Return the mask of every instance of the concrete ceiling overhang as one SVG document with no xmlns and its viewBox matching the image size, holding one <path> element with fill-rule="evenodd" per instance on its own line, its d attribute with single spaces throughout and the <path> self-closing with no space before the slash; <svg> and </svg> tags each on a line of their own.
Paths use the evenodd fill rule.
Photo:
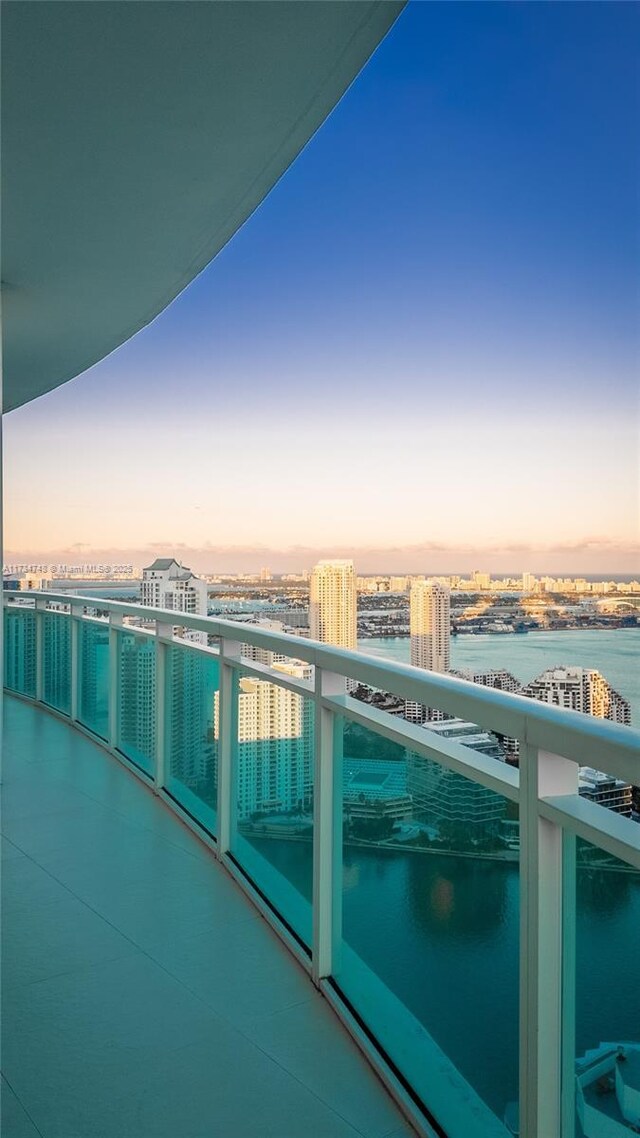
<svg viewBox="0 0 640 1138">
<path fill-rule="evenodd" d="M 306 0 L 223 2 L 216 0 L 33 0 L 2 3 L 2 282 L 4 409 L 13 409 L 76 376 L 144 327 L 207 265 L 263 199 L 328 114 L 400 13 L 405 1 Z"/>
</svg>

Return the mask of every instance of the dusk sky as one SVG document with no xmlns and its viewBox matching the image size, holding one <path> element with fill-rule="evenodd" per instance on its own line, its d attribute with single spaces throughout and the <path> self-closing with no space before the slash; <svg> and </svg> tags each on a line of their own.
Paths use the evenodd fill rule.
<svg viewBox="0 0 640 1138">
<path fill-rule="evenodd" d="M 638 532 L 638 120 L 638 6 L 630 4 L 413 3 L 409 6 L 338 107 L 255 214 L 203 274 L 149 327 L 83 376 L 5 418 L 7 504 L 5 521 L 6 561 L 123 559 L 141 565 L 156 552 L 177 553 L 196 569 L 303 569 L 320 556 L 354 556 L 359 570 L 453 571 L 471 569 L 633 573 Z"/>
</svg>

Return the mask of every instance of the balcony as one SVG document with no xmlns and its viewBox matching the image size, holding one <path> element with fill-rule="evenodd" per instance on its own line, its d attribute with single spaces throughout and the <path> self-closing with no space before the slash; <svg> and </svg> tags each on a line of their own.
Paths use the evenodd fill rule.
<svg viewBox="0 0 640 1138">
<path fill-rule="evenodd" d="M 6 795 L 3 824 L 4 925 L 3 952 L 3 1060 L 2 1133 L 10 1138 L 152 1135 L 292 1135 L 300 1133 L 294 1119 L 304 1119 L 305 1134 L 339 1138 L 410 1135 L 398 1110 L 303 972 L 206 847 L 142 785 L 95 743 L 44 711 L 12 698 L 6 700 Z"/>
<path fill-rule="evenodd" d="M 426 1135 L 565 1138 L 576 1135 L 576 1062 L 603 1044 L 632 1045 L 640 1035 L 640 987 L 635 981 L 640 920 L 640 826 L 578 795 L 578 765 L 589 765 L 632 783 L 640 782 L 637 732 L 471 684 L 245 625 L 66 595 L 5 595 L 6 744 L 4 1018 L 5 1115 L 16 1134 L 107 1135 L 297 1134 L 391 1136 L 416 1132 Z M 447 712 L 520 741 L 521 770 L 347 696 L 347 678 Z M 403 813 L 412 796 L 420 818 Z"/>
</svg>

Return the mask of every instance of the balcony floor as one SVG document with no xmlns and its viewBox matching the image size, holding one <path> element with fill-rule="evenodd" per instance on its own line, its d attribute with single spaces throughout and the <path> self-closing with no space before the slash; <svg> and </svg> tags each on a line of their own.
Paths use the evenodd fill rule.
<svg viewBox="0 0 640 1138">
<path fill-rule="evenodd" d="M 114 758 L 61 720 L 9 696 L 5 700 L 5 777 L 2 831 L 3 909 L 2 978 L 3 991 L 2 1132 L 4 1138 L 339 1138 L 410 1138 L 412 1132 L 354 1044 L 301 968 L 213 856 L 177 818 Z"/>
</svg>

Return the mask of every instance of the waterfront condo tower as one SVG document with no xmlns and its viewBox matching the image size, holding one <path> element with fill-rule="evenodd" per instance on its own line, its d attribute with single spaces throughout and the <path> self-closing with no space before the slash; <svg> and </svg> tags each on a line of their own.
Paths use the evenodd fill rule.
<svg viewBox="0 0 640 1138">
<path fill-rule="evenodd" d="M 320 560 L 312 571 L 310 585 L 310 632 L 311 638 L 342 648 L 357 649 L 357 601 L 355 568 L 352 560 Z"/>
<path fill-rule="evenodd" d="M 208 599 L 206 582 L 194 575 L 192 571 L 170 558 L 157 559 L 149 566 L 144 568 L 141 585 L 141 604 L 189 614 L 206 616 Z M 207 643 L 207 634 L 186 629 L 183 634 L 185 638 L 195 643 Z"/>
<path fill-rule="evenodd" d="M 410 594 L 410 661 L 413 666 L 441 673 L 449 672 L 450 666 L 450 591 L 448 586 L 438 581 L 430 579 L 413 581 Z M 416 722 L 421 722 L 430 716 L 427 709 L 411 701 L 406 702 L 406 718 Z"/>
<path fill-rule="evenodd" d="M 598 670 L 579 667 L 557 667 L 548 669 L 542 673 L 525 688 L 523 694 L 548 703 L 619 723 L 630 725 L 631 719 L 631 705 L 611 685 Z"/>
</svg>

